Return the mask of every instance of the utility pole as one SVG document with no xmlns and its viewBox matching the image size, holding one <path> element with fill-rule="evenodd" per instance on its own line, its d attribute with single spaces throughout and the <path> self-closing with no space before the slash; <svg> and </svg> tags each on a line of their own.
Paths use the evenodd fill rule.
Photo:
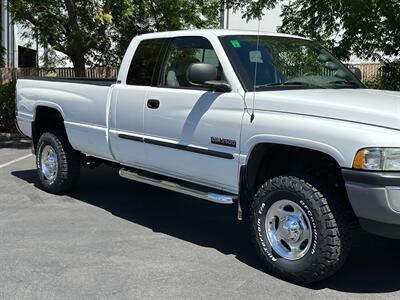
<svg viewBox="0 0 400 300">
<path fill-rule="evenodd" d="M 225 25 L 225 4 L 226 3 L 222 2 L 220 8 L 220 29 L 224 29 Z"/>
<path fill-rule="evenodd" d="M 36 25 L 34 25 L 34 29 L 36 42 L 36 64 L 37 72 L 39 72 L 39 33 L 38 29 Z M 34 18 L 36 22 L 38 20 L 38 16 L 34 16 L 33 18 Z"/>
<path fill-rule="evenodd" d="M 223 29 L 229 29 L 229 25 L 230 9 L 228 8 L 228 4 L 224 1 L 223 1 L 220 7 L 220 28 Z"/>
<path fill-rule="evenodd" d="M 1 0 L 0 4 L 1 18 L 1 25 L 0 23 L 1 29 L 1 45 L 4 49 L 4 53 L 3 58 L 5 66 L 8 67 L 9 63 L 9 47 L 8 49 L 9 43 L 9 33 L 8 18 L 7 1 L 5 0 Z"/>
<path fill-rule="evenodd" d="M 39 50 L 38 31 L 39 30 L 35 29 L 36 33 L 35 31 L 36 35 L 36 68 L 40 69 L 39 68 Z"/>
</svg>

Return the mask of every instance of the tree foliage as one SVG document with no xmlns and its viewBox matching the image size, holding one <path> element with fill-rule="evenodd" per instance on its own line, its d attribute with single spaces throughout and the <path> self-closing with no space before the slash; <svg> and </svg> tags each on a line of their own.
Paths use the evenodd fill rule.
<svg viewBox="0 0 400 300">
<path fill-rule="evenodd" d="M 387 63 L 383 66 L 381 71 L 382 73 L 380 80 L 381 80 L 381 88 L 384 89 L 400 91 L 400 60 L 392 62 Z"/>
<path fill-rule="evenodd" d="M 261 16 L 264 8 L 270 8 L 276 5 L 282 5 L 283 11 L 283 24 L 279 31 L 311 37 L 325 44 L 341 59 L 348 59 L 353 54 L 362 58 L 373 59 L 380 59 L 390 56 L 400 56 L 400 0 L 293 0 L 289 1 L 277 0 L 263 0 L 255 1 L 247 0 L 241 1 L 233 0 L 228 2 L 235 8 L 243 10 L 244 16 L 248 18 Z"/>
<path fill-rule="evenodd" d="M 114 64 L 118 63 L 133 36 L 143 33 L 155 31 L 171 30 L 194 27 L 208 27 L 216 24 L 218 17 L 219 0 L 149 0 L 143 1 L 130 0 L 9 0 L 9 7 L 15 21 L 30 29 L 26 34 L 34 40 L 36 31 L 41 44 L 66 54 L 74 64 L 76 76 L 84 76 L 84 69 L 87 64 L 97 65 Z"/>
<path fill-rule="evenodd" d="M 79 0 L 9 0 L 9 7 L 15 21 L 30 29 L 26 31 L 26 35 L 35 40 L 37 35 L 39 42 L 43 45 L 49 45 L 55 50 L 59 51 L 67 55 L 74 64 L 75 72 L 77 76 L 84 76 L 84 71 L 85 65 L 92 52 L 101 50 L 110 47 L 110 40 L 106 33 L 110 26 L 111 20 L 103 17 L 109 13 L 112 0 L 97 0 L 93 1 Z"/>
<path fill-rule="evenodd" d="M 369 88 L 387 90 L 400 91 L 400 62 L 399 60 L 390 62 L 385 63 L 381 68 L 378 76 L 372 80 L 366 82 L 366 84 Z"/>
<path fill-rule="evenodd" d="M 114 16 L 119 16 L 114 18 L 115 35 L 113 38 L 117 47 L 117 53 L 119 58 L 123 55 L 132 38 L 136 35 L 151 32 L 174 30 L 193 28 L 206 28 L 218 26 L 218 19 L 220 3 L 219 0 L 150 0 L 145 1 L 127 0 L 121 0 L 115 2 L 112 8 L 112 12 Z"/>
</svg>

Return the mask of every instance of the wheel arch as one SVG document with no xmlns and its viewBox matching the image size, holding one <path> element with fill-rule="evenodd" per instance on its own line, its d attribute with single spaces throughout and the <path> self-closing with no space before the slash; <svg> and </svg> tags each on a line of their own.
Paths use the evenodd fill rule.
<svg viewBox="0 0 400 300">
<path fill-rule="evenodd" d="M 33 113 L 33 119 L 35 122 L 37 115 L 38 109 L 42 109 L 44 108 L 51 109 L 58 112 L 62 117 L 64 119 L 65 119 L 65 115 L 63 110 L 61 106 L 56 103 L 47 101 L 38 101 L 35 103 L 35 107 Z"/>
<path fill-rule="evenodd" d="M 260 142 L 253 146 L 240 170 L 240 207 L 245 215 L 248 211 L 249 207 L 257 190 L 268 180 L 278 176 L 287 175 L 295 175 L 304 172 L 304 175 L 322 177 L 328 180 L 345 195 L 346 201 L 348 201 L 347 193 L 342 175 L 341 170 L 345 163 L 344 157 L 333 147 L 325 147 L 320 144 L 310 143 L 305 146 L 305 143 L 300 144 L 268 142 Z"/>
<path fill-rule="evenodd" d="M 247 187 L 251 189 L 253 184 L 261 169 L 280 169 L 277 173 L 288 172 L 292 172 L 297 169 L 299 170 L 309 163 L 321 159 L 325 159 L 331 163 L 333 163 L 338 170 L 346 163 L 343 157 L 337 150 L 333 151 L 333 147 L 325 147 L 318 145 L 318 147 L 309 144 L 307 146 L 290 143 L 262 142 L 254 145 L 246 158 L 245 169 L 245 176 L 247 183 Z"/>
<path fill-rule="evenodd" d="M 57 104 L 51 103 L 38 103 L 35 108 L 34 113 L 32 125 L 32 137 L 33 149 L 35 150 L 40 137 L 44 132 L 52 130 L 62 130 L 66 135 L 66 131 L 64 123 L 64 114 L 61 108 Z"/>
<path fill-rule="evenodd" d="M 341 151 L 335 147 L 331 145 L 313 140 L 297 138 L 297 137 L 282 136 L 262 134 L 263 135 L 257 135 L 248 140 L 244 147 L 244 152 L 248 153 L 245 164 L 247 164 L 252 155 L 254 150 L 261 145 L 279 145 L 299 148 L 303 149 L 312 150 L 325 154 L 332 157 L 340 166 L 345 167 L 348 165 L 348 161 Z"/>
</svg>

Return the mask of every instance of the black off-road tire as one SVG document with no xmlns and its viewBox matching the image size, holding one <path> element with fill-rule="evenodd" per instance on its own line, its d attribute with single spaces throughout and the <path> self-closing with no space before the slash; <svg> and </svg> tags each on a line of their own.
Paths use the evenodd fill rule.
<svg viewBox="0 0 400 300">
<path fill-rule="evenodd" d="M 53 194 L 64 194 L 74 188 L 79 179 L 80 171 L 80 153 L 73 149 L 68 140 L 65 133 L 62 131 L 55 131 L 53 132 L 44 132 L 37 143 L 36 152 L 36 162 L 38 175 L 42 189 Z M 40 162 L 43 149 L 46 145 L 50 145 L 54 150 L 57 156 L 58 170 L 56 174 L 56 178 L 51 182 L 46 179 L 42 172 Z"/>
<path fill-rule="evenodd" d="M 349 206 L 347 206 L 343 194 L 326 187 L 324 183 L 316 179 L 301 179 L 297 177 L 283 176 L 271 179 L 261 186 L 252 203 L 250 221 L 253 242 L 260 257 L 269 272 L 291 282 L 305 284 L 316 282 L 324 279 L 332 275 L 340 269 L 344 263 L 351 247 L 351 236 Z M 273 203 L 283 199 L 288 199 L 300 206 L 309 217 L 312 231 L 312 239 L 310 248 L 304 256 L 297 260 L 289 260 L 278 255 L 273 249 L 268 239 L 265 227 L 265 220 L 267 212 Z"/>
</svg>

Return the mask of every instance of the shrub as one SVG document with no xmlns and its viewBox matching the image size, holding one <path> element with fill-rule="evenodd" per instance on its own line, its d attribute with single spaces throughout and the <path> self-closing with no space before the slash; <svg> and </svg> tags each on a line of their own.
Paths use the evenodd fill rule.
<svg viewBox="0 0 400 300">
<path fill-rule="evenodd" d="M 375 78 L 375 79 L 367 81 L 365 83 L 366 86 L 371 89 L 382 89 L 381 82 L 380 78 L 378 77 Z"/>
<path fill-rule="evenodd" d="M 15 83 L 11 82 L 0 86 L 0 132 L 14 132 L 15 130 L 14 119 L 15 121 Z"/>
<path fill-rule="evenodd" d="M 4 67 L 5 66 L 4 59 L 5 50 L 4 49 L 1 45 L 0 47 L 0 68 Z"/>
<path fill-rule="evenodd" d="M 381 69 L 382 73 L 381 78 L 381 88 L 383 89 L 400 91 L 400 60 L 392 62 L 388 63 L 386 63 Z"/>
<path fill-rule="evenodd" d="M 389 62 L 383 65 L 380 69 L 380 74 L 373 80 L 365 82 L 368 88 L 386 90 L 400 91 L 400 60 L 392 62 Z"/>
</svg>

